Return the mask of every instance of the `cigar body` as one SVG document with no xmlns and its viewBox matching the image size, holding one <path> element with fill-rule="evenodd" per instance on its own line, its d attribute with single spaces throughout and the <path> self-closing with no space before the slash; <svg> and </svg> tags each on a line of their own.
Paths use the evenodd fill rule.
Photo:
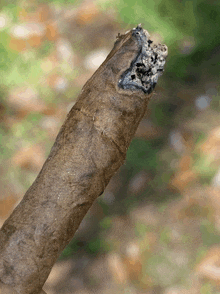
<svg viewBox="0 0 220 294">
<path fill-rule="evenodd" d="M 144 115 L 153 89 L 157 81 L 158 76 L 162 71 L 164 64 L 161 56 L 165 59 L 167 52 L 167 47 L 156 47 L 159 51 L 150 49 L 149 34 L 139 26 L 138 27 L 119 37 L 110 53 L 104 62 L 84 86 L 75 104 L 69 113 L 59 133 L 47 159 L 35 181 L 26 193 L 23 199 L 6 221 L 0 231 L 0 281 L 5 285 L 9 286 L 19 294 L 36 294 L 40 293 L 53 265 L 62 251 L 73 237 L 83 218 L 96 198 L 102 194 L 108 182 L 125 160 L 127 150 L 140 121 Z M 154 53 L 154 65 L 149 70 L 146 59 L 151 57 L 144 46 Z"/>
</svg>

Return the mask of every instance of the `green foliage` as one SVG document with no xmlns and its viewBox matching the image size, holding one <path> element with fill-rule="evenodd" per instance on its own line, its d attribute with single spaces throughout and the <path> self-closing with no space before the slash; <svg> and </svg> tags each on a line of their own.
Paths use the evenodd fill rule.
<svg viewBox="0 0 220 294">
<path fill-rule="evenodd" d="M 82 249 L 89 254 L 91 254 L 93 255 L 109 251 L 110 250 L 112 245 L 107 242 L 106 242 L 104 238 L 100 238 L 100 236 L 97 236 L 87 242 L 81 242 L 76 239 L 73 239 L 63 251 L 60 257 L 60 259 L 68 258 L 75 254 L 73 253 L 79 252 L 80 249 Z"/>
<path fill-rule="evenodd" d="M 151 105 L 151 109 L 152 113 L 151 118 L 152 121 L 159 126 L 163 126 L 166 127 L 170 126 L 171 122 L 172 122 L 172 118 L 177 107 L 177 106 L 167 102 L 163 102 L 161 103 L 152 103 Z"/>
<path fill-rule="evenodd" d="M 106 231 L 107 230 L 111 228 L 112 226 L 112 218 L 110 217 L 105 217 L 100 223 L 100 227 Z"/>
<path fill-rule="evenodd" d="M 163 246 L 165 245 L 169 245 L 171 241 L 171 231 L 169 227 L 165 227 L 161 230 L 160 235 L 160 243 L 164 244 L 163 245 Z"/>
<path fill-rule="evenodd" d="M 3 72 L 8 70 L 11 68 L 18 57 L 18 53 L 12 50 L 10 50 L 9 45 L 10 38 L 6 31 L 1 31 L 0 34 L 0 77 L 4 76 Z"/>
<path fill-rule="evenodd" d="M 23 84 L 25 80 L 28 84 L 36 84 L 36 81 L 38 81 L 42 74 L 41 61 L 37 60 L 35 52 L 29 52 L 25 55 L 20 55 L 16 52 L 10 49 L 8 45 L 8 36 L 6 32 L 0 32 L 0 38 L 2 37 L 0 45 L 0 71 L 1 83 L 8 87 L 12 87 Z"/>
<path fill-rule="evenodd" d="M 139 237 L 141 237 L 145 236 L 147 232 L 151 231 L 151 228 L 147 225 L 145 223 L 137 222 L 135 224 L 135 235 Z"/>
<path fill-rule="evenodd" d="M 214 293 L 218 294 L 220 292 L 215 292 L 214 285 L 213 286 L 210 282 L 206 282 L 208 283 L 203 284 L 200 289 L 200 293 L 203 294 L 208 294 L 212 293 L 214 294 Z"/>
<path fill-rule="evenodd" d="M 37 112 L 35 113 L 30 113 L 26 118 L 28 119 L 26 120 L 35 124 L 35 125 L 45 116 L 42 114 Z"/>
<path fill-rule="evenodd" d="M 217 231 L 214 225 L 210 221 L 206 220 L 205 220 L 201 223 L 200 228 L 200 230 L 203 243 L 203 245 L 208 247 L 211 246 L 215 244 L 219 244 L 220 242 L 220 235 Z"/>
<path fill-rule="evenodd" d="M 200 64 L 210 57 L 214 48 L 219 45 L 220 35 L 220 2 L 216 1 L 208 2 L 205 0 L 190 1 L 186 0 L 181 1 L 171 0 L 150 0 L 146 2 L 139 0 L 135 1 L 127 0 L 117 1 L 117 7 L 121 19 L 126 23 L 134 25 L 141 23 L 151 32 L 161 35 L 169 48 L 169 61 L 166 68 L 166 73 L 175 78 L 187 79 L 187 76 L 191 75 L 193 69 L 195 79 L 195 74 L 200 74 L 200 69 L 197 68 Z M 192 50 L 187 53 L 182 54 L 180 46 L 184 40 L 191 39 L 192 40 Z M 218 74 L 217 65 L 220 61 L 220 57 L 218 55 L 218 60 L 215 60 L 215 64 L 210 69 L 213 74 Z"/>
<path fill-rule="evenodd" d="M 219 95 L 215 95 L 215 97 L 213 94 L 211 104 L 211 108 L 214 110 L 220 111 L 220 96 Z"/>
<path fill-rule="evenodd" d="M 194 255 L 194 262 L 193 266 L 195 266 L 195 265 L 200 263 L 205 257 L 207 253 L 207 247 L 204 245 L 200 245 L 197 250 L 196 253 L 196 255 Z"/>
<path fill-rule="evenodd" d="M 145 268 L 145 272 L 150 276 L 153 278 L 154 282 L 158 284 L 163 287 L 168 287 L 168 286 L 177 284 L 180 280 L 182 283 L 186 280 L 189 273 L 188 267 L 184 265 L 180 265 L 171 257 L 174 249 L 170 248 L 167 247 L 162 249 L 156 254 L 152 254 L 150 258 L 146 260 Z"/>
<path fill-rule="evenodd" d="M 54 43 L 50 41 L 47 40 L 46 39 L 38 50 L 37 52 L 37 56 L 38 58 L 42 58 L 47 56 L 51 53 L 50 52 L 54 50 Z"/>
<path fill-rule="evenodd" d="M 137 138 L 135 138 L 131 143 L 127 153 L 126 164 L 128 166 L 132 166 L 137 172 L 142 169 L 150 171 L 155 171 L 156 168 L 158 163 L 157 156 L 157 152 L 158 152 L 161 145 L 161 140 L 155 140 L 147 141 L 143 139 Z"/>
<path fill-rule="evenodd" d="M 0 7 L 1 13 L 2 13 L 10 18 L 13 22 L 17 21 L 18 17 L 16 16 L 18 16 L 18 12 L 20 8 L 19 7 L 17 4 L 17 1 L 10 0 L 10 1 L 9 1 L 4 0 L 0 1 Z"/>
<path fill-rule="evenodd" d="M 103 240 L 99 238 L 95 238 L 91 240 L 86 244 L 86 248 L 85 248 L 88 253 L 94 254 L 99 252 L 102 251 L 103 247 L 102 244 L 103 246 L 102 242 L 103 244 Z"/>
<path fill-rule="evenodd" d="M 198 132 L 194 132 L 193 136 L 194 140 L 195 143 L 198 148 L 198 145 L 203 142 L 205 141 L 203 140 L 205 140 L 207 136 L 204 132 L 200 131 L 196 131 Z"/>
<path fill-rule="evenodd" d="M 72 240 L 68 245 L 69 246 L 66 246 L 61 255 L 60 258 L 61 259 L 67 258 L 71 256 L 80 249 L 81 246 L 80 245 L 76 240 Z"/>
<path fill-rule="evenodd" d="M 143 23 L 149 30 L 160 33 L 166 40 L 170 44 L 175 40 L 180 40 L 182 36 L 180 33 L 190 34 L 196 25 L 196 20 L 194 14 L 193 7 L 193 3 L 187 1 L 183 1 L 179 2 L 174 0 L 150 0 L 146 2 L 139 0 L 133 2 L 129 0 L 118 1 L 118 5 L 120 16 L 125 23 L 131 23 L 135 25 L 139 23 Z"/>
<path fill-rule="evenodd" d="M 211 153 L 209 156 L 205 154 L 197 154 L 195 151 L 194 156 L 194 158 L 195 162 L 193 166 L 194 169 L 199 176 L 202 184 L 205 185 L 209 185 L 211 181 L 215 175 L 218 169 L 218 164 L 217 166 L 213 160 L 214 159 Z"/>
<path fill-rule="evenodd" d="M 6 158 L 7 154 L 7 149 L 4 142 L 6 141 L 6 135 L 3 129 L 0 126 L 0 161 L 2 162 L 3 159 Z"/>
<path fill-rule="evenodd" d="M 56 4 L 63 4 L 61 5 L 69 4 L 73 4 L 79 1 L 77 0 L 38 0 L 38 3 L 48 3 L 48 2 Z"/>
</svg>

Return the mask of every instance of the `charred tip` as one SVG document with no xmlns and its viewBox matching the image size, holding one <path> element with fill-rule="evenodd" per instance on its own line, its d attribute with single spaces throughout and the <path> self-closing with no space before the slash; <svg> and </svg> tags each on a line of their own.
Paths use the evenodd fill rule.
<svg viewBox="0 0 220 294">
<path fill-rule="evenodd" d="M 130 67 L 122 74 L 118 83 L 118 87 L 125 89 L 132 89 L 130 90 L 141 89 L 145 93 L 150 94 L 154 89 L 159 77 L 163 74 L 166 58 L 168 53 L 168 49 L 166 45 L 159 44 L 157 45 L 152 45 L 153 43 L 148 32 L 141 27 L 141 23 L 137 27 L 132 30 L 132 34 L 136 39 L 139 45 L 140 50 L 135 59 L 131 63 Z"/>
<path fill-rule="evenodd" d="M 144 30 L 142 28 L 142 24 L 140 22 L 140 25 L 139 23 L 135 29 L 136 30 L 141 30 L 139 31 Z"/>
</svg>

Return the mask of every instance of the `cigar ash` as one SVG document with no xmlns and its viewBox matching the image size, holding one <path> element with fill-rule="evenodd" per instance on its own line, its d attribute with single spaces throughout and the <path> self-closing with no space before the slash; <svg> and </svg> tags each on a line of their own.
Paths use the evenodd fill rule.
<svg viewBox="0 0 220 294">
<path fill-rule="evenodd" d="M 141 89 L 145 93 L 150 94 L 154 88 L 158 80 L 159 76 L 163 74 L 165 62 L 168 53 L 168 49 L 166 45 L 162 45 L 160 44 L 151 46 L 153 42 L 149 39 L 149 34 L 146 30 L 142 29 L 140 25 L 136 26 L 138 27 L 132 30 L 132 35 L 136 38 L 139 45 L 139 52 L 137 56 L 131 63 L 130 67 L 122 74 L 118 83 L 119 88 L 135 90 L 136 89 Z"/>
</svg>

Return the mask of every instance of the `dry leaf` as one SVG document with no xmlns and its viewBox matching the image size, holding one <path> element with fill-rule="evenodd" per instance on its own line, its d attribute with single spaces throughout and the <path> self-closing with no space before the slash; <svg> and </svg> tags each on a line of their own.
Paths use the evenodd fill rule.
<svg viewBox="0 0 220 294">
<path fill-rule="evenodd" d="M 9 196 L 5 197 L 6 198 L 0 200 L 0 219 L 6 219 L 10 214 L 14 208 L 16 204 L 18 201 L 18 199 L 15 195 L 11 194 Z"/>
<path fill-rule="evenodd" d="M 209 135 L 205 142 L 202 144 L 200 148 L 203 153 L 207 154 L 212 155 L 213 159 L 213 161 L 219 159 L 220 159 L 220 127 L 217 127 L 212 130 Z"/>
<path fill-rule="evenodd" d="M 204 258 L 199 264 L 196 268 L 196 271 L 200 276 L 216 283 L 216 285 L 220 286 L 220 247 L 217 246 L 210 249 L 209 250 Z"/>
<path fill-rule="evenodd" d="M 50 41 L 56 41 L 59 37 L 59 33 L 57 25 L 55 21 L 51 21 L 47 24 L 46 29 L 46 38 Z"/>
<path fill-rule="evenodd" d="M 27 45 L 25 40 L 20 39 L 13 37 L 11 37 L 10 40 L 9 44 L 9 48 L 15 51 L 21 52 L 25 50 L 26 50 Z"/>
<path fill-rule="evenodd" d="M 76 21 L 77 23 L 83 25 L 92 22 L 100 13 L 100 12 L 97 6 L 94 2 L 84 2 L 78 10 L 76 16 Z"/>
<path fill-rule="evenodd" d="M 197 176 L 194 171 L 190 170 L 186 171 L 183 171 L 177 172 L 171 180 L 169 184 L 170 189 L 175 188 L 181 192 L 182 192 L 189 188 L 189 186 L 195 182 L 197 178 Z"/>
<path fill-rule="evenodd" d="M 51 14 L 50 8 L 48 5 L 44 4 L 37 6 L 39 5 L 32 5 L 32 8 L 30 3 L 29 2 L 29 8 L 27 4 L 26 7 L 21 8 L 18 14 L 19 20 L 22 22 L 46 22 L 49 18 L 50 20 Z"/>
<path fill-rule="evenodd" d="M 13 164 L 25 169 L 38 170 L 41 168 L 45 160 L 45 152 L 41 145 L 35 145 L 31 146 L 22 148 L 16 152 L 12 159 L 12 162 Z"/>
<path fill-rule="evenodd" d="M 29 87 L 21 87 L 12 91 L 9 95 L 8 99 L 9 105 L 15 109 L 20 117 L 24 117 L 26 115 L 30 112 L 44 112 L 47 108 L 46 104 L 39 98 L 38 94 L 33 88 Z"/>
<path fill-rule="evenodd" d="M 121 284 L 125 284 L 128 280 L 128 275 L 124 264 L 120 255 L 116 253 L 111 253 L 113 254 L 109 254 L 108 257 L 107 261 L 108 263 L 109 269 L 112 275 L 116 282 L 117 282 Z"/>
<path fill-rule="evenodd" d="M 55 52 L 51 53 L 47 58 L 43 59 L 43 60 L 41 64 L 41 67 L 43 71 L 48 72 L 52 71 L 53 70 L 58 66 L 58 62 L 57 57 Z"/>
</svg>

